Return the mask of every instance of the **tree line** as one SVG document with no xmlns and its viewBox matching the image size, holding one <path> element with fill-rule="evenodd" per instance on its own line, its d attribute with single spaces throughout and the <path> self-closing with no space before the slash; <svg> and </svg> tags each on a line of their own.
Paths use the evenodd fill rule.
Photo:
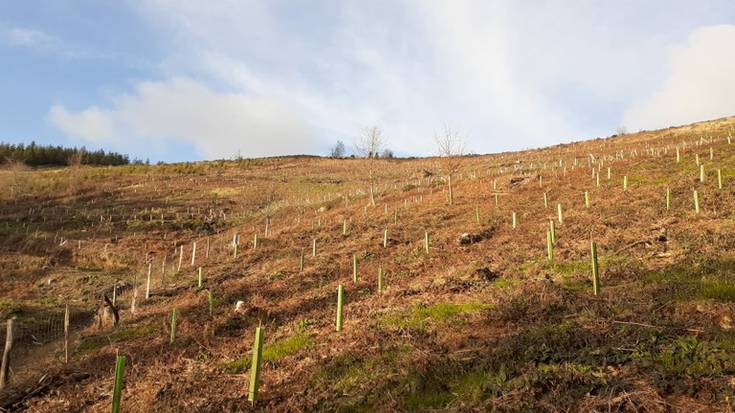
<svg viewBox="0 0 735 413">
<path fill-rule="evenodd" d="M 45 145 L 39 145 L 32 141 L 29 145 L 21 144 L 16 144 L 0 143 L 0 163 L 17 162 L 22 162 L 29 166 L 68 166 L 77 164 L 90 165 L 126 165 L 130 163 L 128 155 L 112 152 L 107 152 L 103 150 L 90 151 L 83 147 L 82 148 Z M 133 161 L 136 163 L 142 163 L 139 161 Z"/>
</svg>

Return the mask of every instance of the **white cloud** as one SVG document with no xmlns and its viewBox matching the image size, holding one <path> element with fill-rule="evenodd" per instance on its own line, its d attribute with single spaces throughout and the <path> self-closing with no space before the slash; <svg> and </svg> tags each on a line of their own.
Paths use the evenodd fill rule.
<svg viewBox="0 0 735 413">
<path fill-rule="evenodd" d="M 111 113 L 103 111 L 96 107 L 91 107 L 73 114 L 64 107 L 59 105 L 55 105 L 51 107 L 46 119 L 66 134 L 84 139 L 91 142 L 100 143 L 109 143 L 114 137 L 113 116 Z"/>
<path fill-rule="evenodd" d="M 315 7 L 295 16 L 291 6 L 273 2 L 206 4 L 196 2 L 159 0 L 145 3 L 146 16 L 157 26 L 170 32 L 172 54 L 165 59 L 164 70 L 173 74 L 183 70 L 203 74 L 236 90 L 270 96 L 302 107 L 311 126 L 326 138 L 350 140 L 366 126 L 376 124 L 382 127 L 394 151 L 424 154 L 434 154 L 433 132 L 447 123 L 468 133 L 470 149 L 480 152 L 533 146 L 612 130 L 613 125 L 585 129 L 575 109 L 553 102 L 554 86 L 586 79 L 578 88 L 591 95 L 619 94 L 622 89 L 596 79 L 601 73 L 612 74 L 619 71 L 569 62 L 569 47 L 547 47 L 559 37 L 572 37 L 547 25 L 548 16 L 537 16 L 532 28 L 526 27 L 524 20 L 538 11 L 516 7 L 515 3 L 468 1 L 345 2 L 329 5 L 329 14 Z M 571 25 L 587 20 L 585 16 L 571 15 L 555 19 Z M 592 40 L 575 44 L 576 49 L 595 50 Z M 528 49 L 542 50 L 546 56 L 541 62 Z M 618 54 L 628 49 L 622 40 Z M 614 61 L 616 53 L 601 54 Z M 609 33 L 603 32 L 594 36 L 604 39 Z M 533 36 L 524 35 L 529 30 L 535 31 Z"/>
<path fill-rule="evenodd" d="M 14 46 L 31 48 L 45 50 L 55 47 L 59 44 L 59 40 L 55 37 L 41 31 L 37 30 L 16 27 L 6 31 L 6 37 L 9 44 Z"/>
<path fill-rule="evenodd" d="M 312 1 L 307 6 L 286 0 L 260 1 L 256 0 L 205 2 L 194 0 L 154 0 L 132 2 L 164 50 L 156 76 L 170 81 L 140 83 L 129 96 L 119 96 L 105 113 L 117 135 L 162 142 L 178 139 L 195 144 L 203 156 L 229 156 L 239 148 L 245 156 L 294 152 L 325 153 L 327 146 L 339 138 L 349 143 L 367 126 L 380 125 L 391 148 L 399 153 L 434 154 L 432 134 L 447 124 L 465 133 L 470 151 L 485 152 L 517 149 L 610 134 L 620 122 L 624 109 L 650 95 L 655 81 L 663 76 L 666 48 L 709 19 L 722 19 L 720 9 L 687 8 L 685 0 L 666 8 L 663 1 L 643 4 L 639 2 L 605 3 L 571 0 L 526 3 L 509 1 L 441 0 Z M 237 143 L 247 129 L 267 138 L 267 142 Z M 678 75 L 670 83 L 681 89 Z M 734 59 L 717 62 L 727 68 Z M 731 57 L 732 50 L 719 52 Z M 185 123 L 175 121 L 185 115 Z"/>
<path fill-rule="evenodd" d="M 119 146 L 126 140 L 154 143 L 172 139 L 190 143 L 206 158 L 232 157 L 239 152 L 247 156 L 261 156 L 308 153 L 313 149 L 312 133 L 301 117 L 299 108 L 271 98 L 232 93 L 218 93 L 189 78 L 174 78 L 163 82 L 144 82 L 137 85 L 133 93 L 120 96 L 114 99 L 111 110 L 101 110 L 94 107 L 78 112 L 70 112 L 62 106 L 54 106 L 49 113 L 49 121 L 68 135 L 96 142 L 111 142 Z"/>
<path fill-rule="evenodd" d="M 735 114 L 735 83 L 732 79 L 735 69 L 735 25 L 719 25 L 700 28 L 692 32 L 685 43 L 672 48 L 666 68 L 666 74 L 662 85 L 654 95 L 633 105 L 624 115 L 624 124 L 631 129 L 650 129 L 728 116 Z"/>
</svg>

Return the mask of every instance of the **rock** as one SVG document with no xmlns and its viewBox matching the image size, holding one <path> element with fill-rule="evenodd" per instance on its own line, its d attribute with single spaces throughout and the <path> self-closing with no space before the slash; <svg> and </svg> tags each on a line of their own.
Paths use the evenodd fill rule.
<svg viewBox="0 0 735 413">
<path fill-rule="evenodd" d="M 246 312 L 245 303 L 244 301 L 240 300 L 238 300 L 235 305 L 234 313 L 242 314 Z"/>
</svg>

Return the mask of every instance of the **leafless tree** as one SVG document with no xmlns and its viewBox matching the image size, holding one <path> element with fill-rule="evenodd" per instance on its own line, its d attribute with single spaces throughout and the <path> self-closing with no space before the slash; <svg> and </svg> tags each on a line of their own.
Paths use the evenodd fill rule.
<svg viewBox="0 0 735 413">
<path fill-rule="evenodd" d="M 375 162 L 384 146 L 384 141 L 381 130 L 378 127 L 374 126 L 373 127 L 367 128 L 358 138 L 354 145 L 355 147 L 355 151 L 358 155 L 367 159 L 367 163 L 368 169 L 370 201 L 371 205 L 375 206 L 374 187 L 376 175 L 376 162 Z"/>
<path fill-rule="evenodd" d="M 453 205 L 454 197 L 452 183 L 452 175 L 456 173 L 460 168 L 462 164 L 464 152 L 464 141 L 460 134 L 456 131 L 446 125 L 442 134 L 435 133 L 435 140 L 442 168 L 448 180 L 448 194 L 449 204 Z"/>
<path fill-rule="evenodd" d="M 330 150 L 330 157 L 335 158 L 343 158 L 345 155 L 345 147 L 344 143 L 340 140 L 338 140 L 334 147 Z"/>
<path fill-rule="evenodd" d="M 81 169 L 82 161 L 84 156 L 85 150 L 83 147 L 81 150 L 77 150 L 71 155 L 69 157 L 67 161 L 69 166 L 68 171 L 69 175 L 68 188 L 68 192 L 71 194 L 75 194 L 79 191 L 81 183 L 81 176 L 82 172 Z"/>
</svg>

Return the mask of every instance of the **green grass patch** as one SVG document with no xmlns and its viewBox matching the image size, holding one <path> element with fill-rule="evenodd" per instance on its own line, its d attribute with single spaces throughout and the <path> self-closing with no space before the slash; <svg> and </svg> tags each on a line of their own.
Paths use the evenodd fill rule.
<svg viewBox="0 0 735 413">
<path fill-rule="evenodd" d="M 310 334 L 306 332 L 300 332 L 270 344 L 266 344 L 263 350 L 263 362 L 269 362 L 276 361 L 313 345 L 313 340 Z M 223 369 L 230 374 L 238 374 L 247 371 L 251 366 L 252 361 L 251 354 L 247 354 L 224 364 Z"/>
<path fill-rule="evenodd" d="M 432 323 L 443 323 L 454 319 L 462 315 L 476 312 L 493 307 L 489 304 L 475 303 L 458 304 L 446 303 L 440 303 L 429 306 L 419 305 L 414 307 L 409 310 L 389 315 L 383 318 L 382 323 L 388 327 L 399 328 L 426 329 Z"/>
<path fill-rule="evenodd" d="M 725 302 L 735 302 L 735 281 L 732 275 L 735 271 L 735 259 L 727 257 L 718 257 L 694 260 L 688 260 L 657 271 L 649 272 L 642 277 L 643 286 L 654 286 L 670 298 L 682 301 L 706 299 L 712 299 Z"/>
<path fill-rule="evenodd" d="M 681 392 L 692 392 L 699 386 L 706 386 L 707 379 L 732 375 L 735 371 L 735 357 L 732 352 L 733 339 L 708 341 L 694 336 L 683 336 L 672 341 L 658 342 L 642 342 L 633 354 L 634 361 L 643 367 L 654 371 L 655 384 L 666 391 Z"/>
<path fill-rule="evenodd" d="M 517 283 L 513 280 L 512 280 L 505 278 L 501 277 L 497 278 L 493 281 L 492 286 L 499 289 L 504 289 L 509 288 L 515 285 Z"/>
<path fill-rule="evenodd" d="M 359 388 L 365 388 L 372 383 L 382 383 L 382 378 L 388 376 L 396 376 L 403 356 L 411 350 L 406 344 L 385 349 L 374 355 L 367 356 L 357 353 L 347 353 L 340 356 L 331 361 L 314 375 L 314 384 L 321 384 L 345 394 L 350 394 Z M 380 392 L 370 392 L 377 397 Z"/>
<path fill-rule="evenodd" d="M 120 328 L 107 335 L 98 335 L 84 338 L 80 343 L 76 349 L 76 353 L 84 353 L 94 351 L 113 343 L 117 343 L 136 338 L 145 337 L 151 335 L 157 331 L 157 326 L 153 324 L 148 324 L 140 326 L 131 326 L 124 328 Z"/>
</svg>

